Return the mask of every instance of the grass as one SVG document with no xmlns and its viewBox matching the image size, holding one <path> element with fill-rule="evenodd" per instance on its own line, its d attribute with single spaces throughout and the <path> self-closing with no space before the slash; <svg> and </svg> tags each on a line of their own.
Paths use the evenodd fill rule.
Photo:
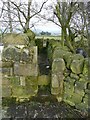
<svg viewBox="0 0 90 120">
<path fill-rule="evenodd" d="M 34 37 L 37 39 L 37 38 L 40 39 L 50 39 L 61 40 L 61 36 L 51 36 L 42 35 Z"/>
</svg>

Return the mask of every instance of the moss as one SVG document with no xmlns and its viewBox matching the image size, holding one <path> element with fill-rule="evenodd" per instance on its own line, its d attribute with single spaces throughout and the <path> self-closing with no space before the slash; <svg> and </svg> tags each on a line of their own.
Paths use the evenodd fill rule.
<svg viewBox="0 0 90 120">
<path fill-rule="evenodd" d="M 7 44 L 12 45 L 23 45 L 28 44 L 29 39 L 28 39 L 27 35 L 23 34 L 11 33 L 7 33 L 9 34 L 5 34 L 2 40 L 2 41 L 5 45 L 9 45 Z"/>
</svg>

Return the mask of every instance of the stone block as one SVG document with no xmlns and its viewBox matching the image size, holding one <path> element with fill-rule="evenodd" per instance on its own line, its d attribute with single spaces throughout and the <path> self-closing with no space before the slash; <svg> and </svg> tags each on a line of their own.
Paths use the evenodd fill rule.
<svg viewBox="0 0 90 120">
<path fill-rule="evenodd" d="M 51 88 L 51 94 L 54 95 L 58 95 L 60 92 L 60 88 L 59 87 L 57 88 Z"/>
<path fill-rule="evenodd" d="M 70 105 L 71 106 L 75 106 L 75 103 L 70 99 L 64 99 L 64 102 Z"/>
<path fill-rule="evenodd" d="M 22 98 L 26 98 L 29 97 L 29 94 L 26 94 L 26 88 L 22 86 L 14 86 L 12 89 L 12 97 Z"/>
<path fill-rule="evenodd" d="M 87 105 L 86 106 L 88 105 L 89 101 L 87 97 L 84 97 L 83 99 L 83 103 Z"/>
<path fill-rule="evenodd" d="M 53 55 L 53 59 L 62 58 L 63 58 L 63 57 L 66 53 L 66 51 L 56 48 L 54 51 Z"/>
<path fill-rule="evenodd" d="M 67 85 L 66 84 L 69 86 L 74 86 L 75 80 L 74 78 L 66 77 L 64 81 L 66 82 L 63 84 Z"/>
<path fill-rule="evenodd" d="M 9 33 L 8 33 L 4 35 L 2 41 L 5 45 L 24 45 L 28 44 L 29 39 L 28 39 L 27 35 L 23 34 Z"/>
<path fill-rule="evenodd" d="M 20 86 L 20 77 L 18 76 L 12 76 L 8 77 L 8 78 L 10 82 L 10 84 L 12 87 L 16 86 Z"/>
<path fill-rule="evenodd" d="M 2 86 L 5 85 L 5 86 L 9 86 L 11 83 L 9 79 L 7 78 L 9 77 L 2 76 Z"/>
<path fill-rule="evenodd" d="M 76 80 L 79 80 L 79 76 L 76 74 L 72 73 L 71 72 L 70 77 Z"/>
<path fill-rule="evenodd" d="M 9 61 L 11 62 L 8 62 L 0 61 L 0 68 L 5 68 L 5 67 L 7 68 L 10 67 L 8 68 L 13 67 L 13 62 Z"/>
<path fill-rule="evenodd" d="M 21 56 L 20 61 L 25 62 L 27 62 L 33 64 L 37 64 L 37 55 L 38 51 L 37 46 L 32 46 L 34 47 L 24 48 L 23 48 L 21 52 Z"/>
<path fill-rule="evenodd" d="M 25 86 L 26 84 L 25 77 L 21 77 L 20 75 L 20 84 L 21 86 Z"/>
<path fill-rule="evenodd" d="M 76 81 L 75 84 L 75 89 L 80 90 L 80 91 L 86 89 L 87 87 L 87 82 L 85 81 Z"/>
<path fill-rule="evenodd" d="M 58 73 L 63 73 L 63 72 L 65 69 L 65 63 L 63 59 L 61 58 L 57 58 L 59 59 L 54 59 L 53 63 L 52 64 L 52 72 L 55 73 L 60 72 Z"/>
<path fill-rule="evenodd" d="M 71 98 L 72 102 L 75 102 L 73 103 L 78 104 L 82 102 L 82 100 L 83 96 L 79 94 L 75 93 L 74 92 Z"/>
<path fill-rule="evenodd" d="M 89 63 L 89 62 L 88 58 L 85 58 L 84 63 L 83 72 L 84 76 L 86 73 L 88 75 Z"/>
<path fill-rule="evenodd" d="M 11 97 L 11 88 L 12 87 L 8 86 L 3 85 L 2 88 L 2 97 Z"/>
<path fill-rule="evenodd" d="M 70 66 L 71 69 L 73 73 L 78 74 L 82 73 L 83 69 L 83 65 L 84 61 L 82 60 L 73 60 Z"/>
<path fill-rule="evenodd" d="M 13 73 L 13 68 L 0 68 L 0 73 L 2 73 L 2 75 L 9 75 L 10 76 L 11 75 L 12 77 Z"/>
<path fill-rule="evenodd" d="M 26 84 L 26 86 L 38 85 L 38 81 L 37 76 L 29 76 L 25 78 Z"/>
<path fill-rule="evenodd" d="M 44 75 L 40 75 L 42 76 L 38 76 L 38 85 L 49 85 L 50 81 L 50 76 Z"/>
<path fill-rule="evenodd" d="M 17 48 L 13 46 L 9 46 L 5 48 L 4 49 L 2 55 L 2 60 L 5 61 L 5 60 L 8 61 L 20 61 L 20 50 Z"/>
<path fill-rule="evenodd" d="M 59 83 L 58 76 L 56 74 L 52 74 L 51 86 L 54 88 L 58 88 L 59 87 Z"/>
<path fill-rule="evenodd" d="M 87 105 L 82 102 L 80 103 L 75 105 L 76 109 L 78 109 L 84 112 L 88 112 L 88 103 Z"/>
<path fill-rule="evenodd" d="M 70 68 L 70 63 L 71 65 L 73 55 L 72 54 L 71 52 L 66 52 L 65 57 L 64 55 L 64 59 L 66 63 L 67 68 Z"/>
<path fill-rule="evenodd" d="M 18 86 L 17 88 L 17 86 L 13 88 L 12 91 L 12 95 L 13 97 L 22 98 L 27 98 L 33 96 L 35 96 L 38 91 L 38 86 L 28 86 L 30 87 L 24 86 Z"/>
<path fill-rule="evenodd" d="M 79 54 L 74 54 L 72 59 L 75 60 L 84 60 L 84 59 L 83 55 Z"/>
<path fill-rule="evenodd" d="M 14 74 L 18 76 L 37 76 L 38 74 L 38 68 L 37 64 L 27 64 L 23 63 L 25 64 L 21 63 L 15 63 L 14 66 Z"/>
</svg>

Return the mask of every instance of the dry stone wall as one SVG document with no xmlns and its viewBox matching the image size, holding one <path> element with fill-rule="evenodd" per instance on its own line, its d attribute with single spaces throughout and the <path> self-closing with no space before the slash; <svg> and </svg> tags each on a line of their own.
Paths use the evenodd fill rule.
<svg viewBox="0 0 90 120">
<path fill-rule="evenodd" d="M 50 84 L 50 86 L 51 94 L 55 96 L 57 98 L 58 102 L 63 101 L 75 107 L 80 110 L 85 111 L 89 110 L 88 109 L 88 95 L 90 92 L 90 83 L 88 77 L 88 58 L 84 58 L 82 55 L 78 54 L 72 54 L 72 53 L 68 51 L 67 47 L 61 48 L 63 47 L 53 44 L 48 47 L 48 56 L 51 60 L 52 64 L 51 68 L 51 76 L 49 76 L 43 75 L 39 76 L 38 63 L 38 47 L 36 46 L 32 46 L 26 47 L 26 45 L 20 43 L 22 42 L 15 42 L 19 44 L 15 44 L 11 43 L 8 41 L 9 42 L 8 45 L 5 44 L 2 55 L 2 59 L 0 62 L 0 73 L 2 76 L 2 97 L 14 97 L 19 99 L 24 98 L 30 98 L 38 93 L 38 86 L 43 86 Z"/>
<path fill-rule="evenodd" d="M 57 97 L 58 101 L 60 101 L 62 100 L 70 105 L 75 107 L 80 110 L 84 111 L 88 111 L 88 93 L 90 93 L 90 88 L 89 90 L 90 83 L 88 77 L 88 58 L 84 58 L 82 55 L 78 54 L 72 54 L 71 52 L 67 52 L 67 50 L 65 49 L 60 48 L 60 46 L 55 48 L 53 53 L 52 72 L 51 93 Z"/>
</svg>

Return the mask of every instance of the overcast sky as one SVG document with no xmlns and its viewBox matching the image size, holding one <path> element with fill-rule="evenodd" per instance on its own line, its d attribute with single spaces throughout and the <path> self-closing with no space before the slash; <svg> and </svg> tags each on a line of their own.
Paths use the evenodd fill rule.
<svg viewBox="0 0 90 120">
<path fill-rule="evenodd" d="M 38 29 L 43 31 L 54 32 L 52 33 L 56 32 L 54 33 L 58 32 L 59 34 L 60 30 L 60 27 L 59 27 L 53 23 L 51 22 L 46 22 L 42 20 L 43 21 L 39 21 L 35 26 L 33 29 L 35 30 L 39 30 Z M 36 1 L 38 2 L 38 4 L 42 5 L 42 2 L 46 0 L 32 0 L 33 2 Z M 17 2 L 15 1 L 19 2 L 20 2 L 20 1 L 25 3 L 29 1 L 27 0 L 11 0 L 13 1 Z M 51 4 L 49 5 L 53 4 L 55 3 L 53 2 L 57 0 L 48 0 L 48 3 L 46 4 Z M 35 20 L 35 18 L 32 18 L 31 21 L 33 24 Z M 85 0 L 77 0 L 80 1 L 87 1 Z M 8 0 L 4 0 L 2 1 L 6 1 Z M 69 1 L 71 0 L 67 0 L 65 1 Z M 60 0 L 63 1 L 65 0 Z M 0 1 L 1 1 L 2 0 L 0 0 Z M 73 0 L 73 1 L 74 1 L 75 0 Z"/>
</svg>

